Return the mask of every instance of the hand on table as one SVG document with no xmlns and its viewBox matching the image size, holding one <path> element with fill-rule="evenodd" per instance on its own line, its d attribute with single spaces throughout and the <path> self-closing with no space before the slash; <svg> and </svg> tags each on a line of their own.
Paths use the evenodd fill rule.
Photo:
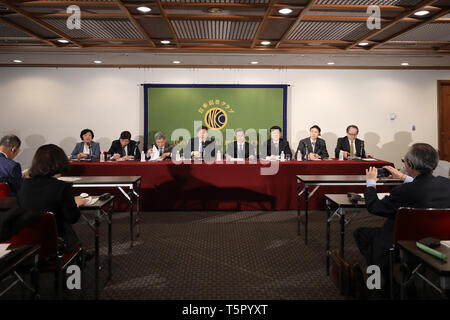
<svg viewBox="0 0 450 320">
<path fill-rule="evenodd" d="M 82 153 L 78 153 L 80 154 L 77 154 L 77 159 L 79 159 L 87 157 L 87 154 Z"/>
<path fill-rule="evenodd" d="M 74 199 L 77 205 L 77 207 L 83 206 L 85 204 L 89 201 L 89 199 L 81 197 L 82 196 L 75 196 Z"/>
</svg>

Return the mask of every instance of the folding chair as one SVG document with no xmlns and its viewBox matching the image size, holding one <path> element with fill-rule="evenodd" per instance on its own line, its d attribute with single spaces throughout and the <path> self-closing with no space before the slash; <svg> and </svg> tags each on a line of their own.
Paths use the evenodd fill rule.
<svg viewBox="0 0 450 320">
<path fill-rule="evenodd" d="M 450 208 L 443 209 L 431 208 L 399 208 L 396 218 L 394 233 L 394 243 L 389 253 L 389 261 L 391 288 L 391 299 L 395 298 L 393 289 L 394 279 L 393 273 L 395 254 L 397 248 L 396 244 L 401 240 L 417 241 L 427 237 L 433 237 L 439 239 L 450 239 Z M 404 281 L 401 285 L 405 285 Z"/>
<path fill-rule="evenodd" d="M 50 272 L 54 272 L 55 276 L 55 292 L 58 298 L 61 299 L 63 290 L 63 272 L 75 259 L 78 262 L 81 270 L 81 274 L 83 274 L 84 262 L 83 251 L 81 246 L 77 246 L 73 251 L 68 253 L 58 252 L 58 240 L 56 222 L 53 214 L 49 212 L 45 212 L 40 217 L 38 221 L 32 226 L 24 228 L 11 238 L 4 242 L 16 246 L 32 244 L 40 246 L 39 257 L 39 272 L 43 273 Z M 83 277 L 82 275 L 81 280 L 83 291 Z"/>
</svg>

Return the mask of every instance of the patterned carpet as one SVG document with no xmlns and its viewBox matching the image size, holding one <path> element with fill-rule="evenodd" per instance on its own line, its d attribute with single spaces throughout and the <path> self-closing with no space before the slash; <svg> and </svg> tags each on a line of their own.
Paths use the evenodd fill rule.
<svg viewBox="0 0 450 320">
<path fill-rule="evenodd" d="M 283 211 L 271 212 L 254 211 L 250 212 L 146 212 L 142 214 L 141 233 L 134 246 L 130 249 L 129 212 L 114 213 L 113 220 L 113 279 L 106 283 L 107 269 L 100 271 L 102 286 L 101 299 L 195 300 L 199 299 L 244 300 L 261 300 L 344 299 L 329 277 L 325 273 L 325 211 L 312 211 L 310 215 L 308 247 L 304 243 L 304 233 L 297 237 L 296 224 L 296 211 Z M 359 226 L 378 226 L 384 220 L 362 212 L 346 229 L 346 261 L 364 263 L 354 243 L 352 232 Z M 81 219 L 74 228 L 86 248 L 93 248 L 94 239 L 92 230 Z M 41 299 L 53 299 L 53 274 L 42 274 L 41 279 Z M 87 265 L 85 276 L 86 285 L 84 299 L 94 299 L 93 264 L 93 259 Z M 101 258 L 105 258 L 107 253 L 107 235 L 106 222 L 101 223 Z M 336 220 L 332 225 L 332 248 L 337 248 L 339 243 L 339 225 Z M 22 289 L 17 287 L 4 297 L 10 299 L 22 299 L 27 297 Z M 66 290 L 64 294 L 65 299 L 81 299 L 80 290 Z"/>
</svg>

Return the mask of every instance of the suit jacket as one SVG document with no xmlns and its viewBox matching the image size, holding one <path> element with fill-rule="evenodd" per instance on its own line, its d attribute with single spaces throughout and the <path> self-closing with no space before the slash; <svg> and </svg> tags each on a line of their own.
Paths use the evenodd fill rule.
<svg viewBox="0 0 450 320">
<path fill-rule="evenodd" d="M 25 179 L 21 189 L 17 196 L 20 207 L 28 210 L 44 212 L 48 211 L 54 214 L 57 226 L 58 235 L 64 239 L 67 246 L 66 251 L 73 250 L 79 244 L 79 240 L 71 226 L 79 220 L 81 214 L 74 200 L 72 188 L 72 184 L 64 182 L 52 177 L 36 177 L 29 179 Z"/>
<path fill-rule="evenodd" d="M 387 218 L 373 242 L 373 263 L 376 264 L 387 266 L 389 253 L 389 248 L 392 247 L 396 214 L 399 207 L 428 208 L 450 208 L 450 179 L 442 177 L 435 177 L 431 174 L 420 174 L 412 182 L 403 184 L 392 189 L 389 196 L 385 197 L 379 201 L 375 188 L 371 187 L 366 188 L 365 193 L 365 200 L 368 211 L 372 214 Z"/>
<path fill-rule="evenodd" d="M 209 159 L 215 157 L 215 148 L 216 148 L 214 139 L 207 138 L 205 142 L 204 143 L 203 154 L 203 158 L 205 159 Z M 196 136 L 195 138 L 191 138 L 186 147 L 184 148 L 183 153 L 185 158 L 190 158 L 191 156 L 191 152 L 194 151 L 199 151 L 199 140 Z"/>
<path fill-rule="evenodd" d="M 233 141 L 235 142 L 231 142 L 227 145 L 226 154 L 234 158 L 238 158 L 238 141 Z M 255 146 L 245 141 L 244 144 L 244 159 L 248 159 L 250 155 L 252 155 L 256 157 Z"/>
<path fill-rule="evenodd" d="M 288 141 L 280 138 L 278 143 L 279 147 L 275 149 L 275 146 L 272 140 L 273 139 L 270 139 L 264 142 L 261 148 L 261 153 L 260 158 L 265 158 L 266 156 L 277 155 L 277 156 L 282 154 L 281 153 L 283 150 L 285 155 L 290 155 L 292 158 L 292 152 L 289 145 Z"/>
<path fill-rule="evenodd" d="M 350 152 L 350 144 L 347 136 L 339 138 L 338 138 L 336 147 L 335 152 L 335 158 L 339 158 L 340 149 L 341 150 L 349 152 Z M 364 147 L 364 141 L 357 138 L 356 137 L 354 145 L 355 145 L 356 150 L 355 151 L 355 156 L 365 158 L 366 156 L 365 150 Z M 361 153 L 361 145 L 362 147 L 362 156 Z"/>
<path fill-rule="evenodd" d="M 310 138 L 306 138 L 301 140 L 300 141 L 298 147 L 296 151 L 295 155 L 297 155 L 299 150 L 301 152 L 302 156 L 305 156 L 306 152 L 306 146 L 308 149 L 308 154 L 312 152 L 317 154 L 323 159 L 325 159 L 329 157 L 329 155 L 327 151 L 326 144 L 325 140 L 321 139 L 322 138 L 317 138 L 314 150 L 313 150 Z"/>
<path fill-rule="evenodd" d="M 9 188 L 11 196 L 15 196 L 21 187 L 23 181 L 22 174 L 21 166 L 19 163 L 9 159 L 2 153 L 0 153 L 0 182 L 4 182 L 8 183 Z"/>
<path fill-rule="evenodd" d="M 100 144 L 96 142 L 92 141 L 90 147 L 90 153 L 89 157 L 92 159 L 99 159 L 100 155 Z M 84 152 L 84 143 L 83 141 L 76 144 L 71 154 L 71 159 L 76 159 L 77 155 Z"/>
<path fill-rule="evenodd" d="M 137 142 L 133 140 L 130 140 L 130 141 L 126 147 L 127 149 L 127 153 L 129 156 L 131 155 L 135 157 L 135 159 L 140 159 L 140 153 L 139 148 L 136 144 Z M 116 153 L 120 154 L 120 158 L 121 157 L 125 156 L 124 151 L 120 143 L 120 140 L 114 140 L 111 145 L 110 150 L 109 148 L 108 154 L 112 155 Z"/>
<path fill-rule="evenodd" d="M 165 160 L 169 160 L 173 157 L 175 157 L 174 153 L 173 155 L 172 152 L 174 147 L 175 146 L 166 142 L 164 146 L 163 153 L 168 153 L 166 152 L 172 153 L 169 156 L 164 159 Z M 149 145 L 149 149 L 151 149 L 155 146 L 159 151 L 161 157 L 161 151 L 159 147 L 158 147 L 155 142 L 154 144 Z M 147 156 L 148 158 L 148 153 Z"/>
</svg>

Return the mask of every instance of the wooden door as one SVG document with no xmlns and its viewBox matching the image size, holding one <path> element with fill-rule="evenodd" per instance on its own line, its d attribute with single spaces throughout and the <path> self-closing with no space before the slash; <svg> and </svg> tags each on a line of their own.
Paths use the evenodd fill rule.
<svg viewBox="0 0 450 320">
<path fill-rule="evenodd" d="M 450 161 L 450 80 L 445 81 L 438 81 L 438 102 L 439 130 L 438 134 L 439 150 L 440 159 L 443 160 Z"/>
</svg>

